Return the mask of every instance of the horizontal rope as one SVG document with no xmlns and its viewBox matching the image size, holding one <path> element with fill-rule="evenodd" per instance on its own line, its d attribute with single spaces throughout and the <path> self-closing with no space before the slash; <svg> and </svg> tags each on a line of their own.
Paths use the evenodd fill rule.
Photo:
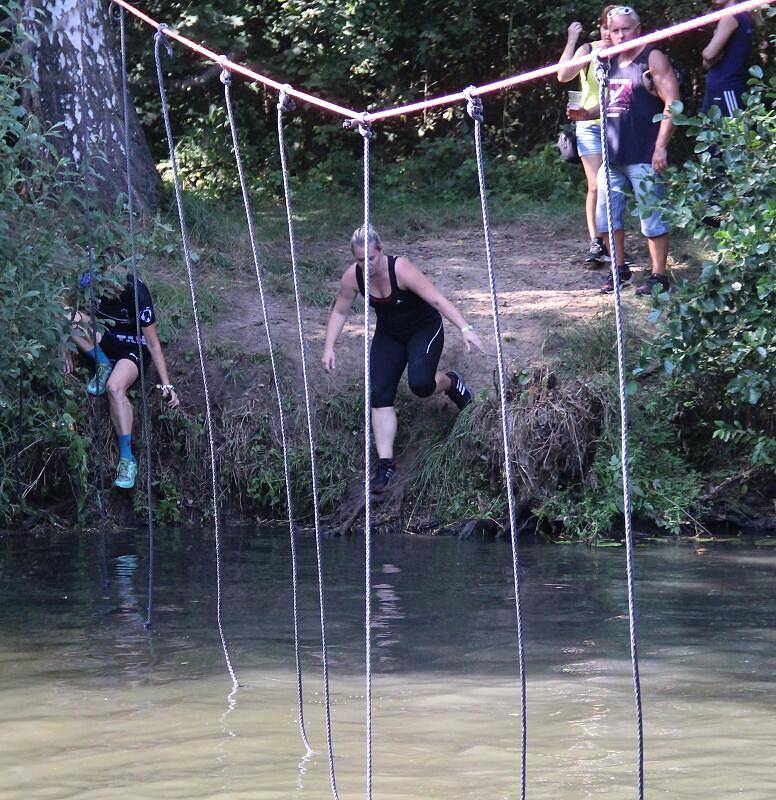
<svg viewBox="0 0 776 800">
<path fill-rule="evenodd" d="M 373 122 L 412 114 L 431 108 L 459 103 L 469 96 L 479 96 L 499 91 L 541 78 L 550 76 L 565 68 L 582 68 L 594 58 L 592 53 L 506 78 L 485 85 L 468 87 L 467 90 L 372 113 L 358 112 L 296 89 L 281 81 L 277 81 L 236 62 L 231 61 L 186 37 L 169 27 L 164 27 L 163 33 L 206 58 L 239 74 L 292 96 L 299 100 L 347 118 L 361 122 Z M 687 20 L 618 45 L 595 51 L 603 58 L 666 39 L 708 25 L 735 14 L 757 10 L 771 4 L 776 0 L 746 0 L 733 6 Z M 161 24 L 124 0 L 110 0 L 157 30 Z"/>
<path fill-rule="evenodd" d="M 165 26 L 162 30 L 164 35 L 175 40 L 219 65 L 279 91 L 283 90 L 288 94 L 300 100 L 348 118 L 355 119 L 360 119 L 362 115 L 357 112 L 295 89 L 284 82 L 280 82 L 254 71 L 245 66 L 230 60 L 180 34 L 172 28 Z M 110 0 L 114 3 L 124 8 L 138 18 L 158 31 L 162 25 L 124 0 Z"/>
<path fill-rule="evenodd" d="M 775 2 L 776 0 L 747 0 L 745 2 L 682 22 L 609 48 L 598 49 L 593 53 L 553 64 L 478 87 L 471 87 L 457 93 L 378 112 L 364 114 L 363 119 L 370 122 L 406 115 L 438 106 L 455 104 L 467 99 L 469 95 L 478 96 L 499 91 L 540 78 L 550 76 L 566 68 L 581 67 L 587 64 L 598 54 L 602 59 L 621 53 L 714 23 L 723 18 L 747 11 L 752 11 Z"/>
</svg>

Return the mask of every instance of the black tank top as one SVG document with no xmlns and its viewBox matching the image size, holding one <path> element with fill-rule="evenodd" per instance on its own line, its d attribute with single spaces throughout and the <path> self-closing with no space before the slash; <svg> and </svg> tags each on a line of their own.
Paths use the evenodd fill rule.
<svg viewBox="0 0 776 800">
<path fill-rule="evenodd" d="M 377 330 L 394 338 L 403 339 L 411 335 L 425 325 L 432 323 L 441 324 L 441 315 L 436 309 L 412 291 L 399 289 L 397 282 L 395 268 L 397 257 L 388 255 L 388 268 L 391 290 L 390 296 L 383 298 L 370 296 L 370 305 L 375 309 L 377 320 Z M 356 278 L 360 293 L 364 296 L 364 278 L 362 268 L 356 263 Z"/>
<path fill-rule="evenodd" d="M 651 94 L 644 86 L 644 74 L 649 68 L 649 55 L 655 48 L 647 46 L 626 66 L 620 66 L 615 59 L 610 69 L 607 117 L 607 137 L 612 163 L 623 165 L 642 163 L 651 164 L 660 124 L 652 121 L 654 116 L 662 112 L 664 105 L 661 99 Z"/>
</svg>

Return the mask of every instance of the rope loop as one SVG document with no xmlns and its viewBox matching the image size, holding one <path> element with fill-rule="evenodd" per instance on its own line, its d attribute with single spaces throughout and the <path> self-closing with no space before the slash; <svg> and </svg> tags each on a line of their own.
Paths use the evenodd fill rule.
<svg viewBox="0 0 776 800">
<path fill-rule="evenodd" d="M 472 119 L 478 122 L 482 123 L 484 119 L 483 106 L 482 98 L 473 94 L 476 87 L 470 86 L 463 91 L 467 102 L 467 112 Z"/>
<path fill-rule="evenodd" d="M 595 59 L 595 75 L 599 86 L 608 86 L 608 81 L 610 66 L 611 63 L 609 57 L 603 58 L 596 52 Z"/>
<path fill-rule="evenodd" d="M 172 44 L 168 37 L 163 33 L 170 27 L 165 23 L 160 23 L 154 37 L 155 43 L 159 44 L 160 43 L 164 45 L 169 57 L 172 57 L 173 53 L 173 49 Z"/>
<path fill-rule="evenodd" d="M 219 57 L 218 62 L 221 66 L 222 70 L 220 74 L 220 80 L 222 84 L 226 86 L 231 85 L 232 78 L 231 73 L 227 65 L 228 57 L 223 55 Z"/>
<path fill-rule="evenodd" d="M 282 113 L 295 111 L 296 107 L 296 103 L 289 93 L 292 88 L 290 84 L 285 84 L 280 90 L 278 99 L 277 108 Z"/>
<path fill-rule="evenodd" d="M 368 121 L 365 114 L 362 114 L 360 119 L 357 122 L 359 132 L 364 139 L 371 140 L 374 135 L 372 128 L 371 122 Z"/>
<path fill-rule="evenodd" d="M 110 12 L 111 16 L 114 21 L 119 21 L 122 17 L 124 12 L 124 8 L 115 3 L 111 1 Z"/>
</svg>

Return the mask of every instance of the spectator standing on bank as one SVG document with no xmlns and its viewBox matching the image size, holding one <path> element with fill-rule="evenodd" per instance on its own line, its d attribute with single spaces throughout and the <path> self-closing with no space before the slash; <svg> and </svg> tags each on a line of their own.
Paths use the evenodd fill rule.
<svg viewBox="0 0 776 800">
<path fill-rule="evenodd" d="M 659 175 L 668 165 L 668 146 L 674 127 L 670 114 L 671 103 L 679 99 L 679 89 L 676 75 L 666 55 L 650 45 L 641 45 L 612 57 L 610 66 L 606 126 L 610 165 L 612 215 L 620 282 L 623 287 L 631 282 L 632 274 L 624 259 L 626 190 L 631 189 L 640 208 L 641 230 L 647 239 L 652 272 L 647 280 L 636 292 L 640 295 L 649 295 L 656 286 L 665 291 L 669 286 L 666 270 L 669 240 L 669 226 L 655 208 L 666 192 Z M 640 20 L 635 10 L 628 6 L 617 6 L 608 13 L 608 29 L 612 45 L 616 46 L 637 38 L 642 32 Z M 606 196 L 603 190 L 606 178 L 602 167 L 599 171 L 598 184 L 603 189 L 598 193 L 596 215 L 597 228 L 608 247 Z M 594 119 L 600 114 L 597 107 L 591 110 L 568 111 L 570 119 Z M 610 276 L 600 289 L 608 294 L 615 289 Z M 655 123 L 654 116 L 662 114 L 662 119 Z"/>
<path fill-rule="evenodd" d="M 724 116 L 732 116 L 735 110 L 742 107 L 741 99 L 747 83 L 754 28 L 753 18 L 749 13 L 743 12 L 722 19 L 717 23 L 712 38 L 702 52 L 702 64 L 707 73 L 702 113 L 707 114 L 712 106 L 718 106 Z M 735 0 L 711 0 L 716 9 L 727 8 L 735 4 Z"/>
<path fill-rule="evenodd" d="M 581 159 L 587 183 L 587 190 L 585 208 L 588 234 L 590 238 L 590 246 L 584 260 L 585 264 L 591 268 L 597 268 L 609 260 L 609 254 L 597 232 L 595 218 L 597 191 L 597 174 L 601 164 L 600 119 L 581 120 L 575 123 L 575 132 L 578 152 Z M 600 40 L 595 41 L 577 46 L 584 27 L 577 20 L 569 25 L 566 45 L 560 57 L 561 62 L 589 54 L 595 50 L 609 45 L 607 22 L 607 13 L 615 6 L 609 5 L 603 9 L 599 22 Z M 595 61 L 591 61 L 587 66 L 564 68 L 558 71 L 558 80 L 562 83 L 570 82 L 579 76 L 581 84 L 581 98 L 578 106 L 583 109 L 598 108 L 598 86 L 595 74 Z"/>
</svg>

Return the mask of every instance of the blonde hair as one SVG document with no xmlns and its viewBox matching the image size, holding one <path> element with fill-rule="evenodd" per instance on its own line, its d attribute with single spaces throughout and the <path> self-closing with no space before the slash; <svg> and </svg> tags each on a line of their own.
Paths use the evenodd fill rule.
<svg viewBox="0 0 776 800">
<path fill-rule="evenodd" d="M 356 246 L 366 249 L 365 244 L 365 233 L 364 226 L 361 226 L 353 232 L 350 242 L 352 252 Z M 373 244 L 380 250 L 382 249 L 382 243 L 380 235 L 375 228 L 370 225 L 369 232 L 369 241 L 370 245 Z"/>
</svg>

